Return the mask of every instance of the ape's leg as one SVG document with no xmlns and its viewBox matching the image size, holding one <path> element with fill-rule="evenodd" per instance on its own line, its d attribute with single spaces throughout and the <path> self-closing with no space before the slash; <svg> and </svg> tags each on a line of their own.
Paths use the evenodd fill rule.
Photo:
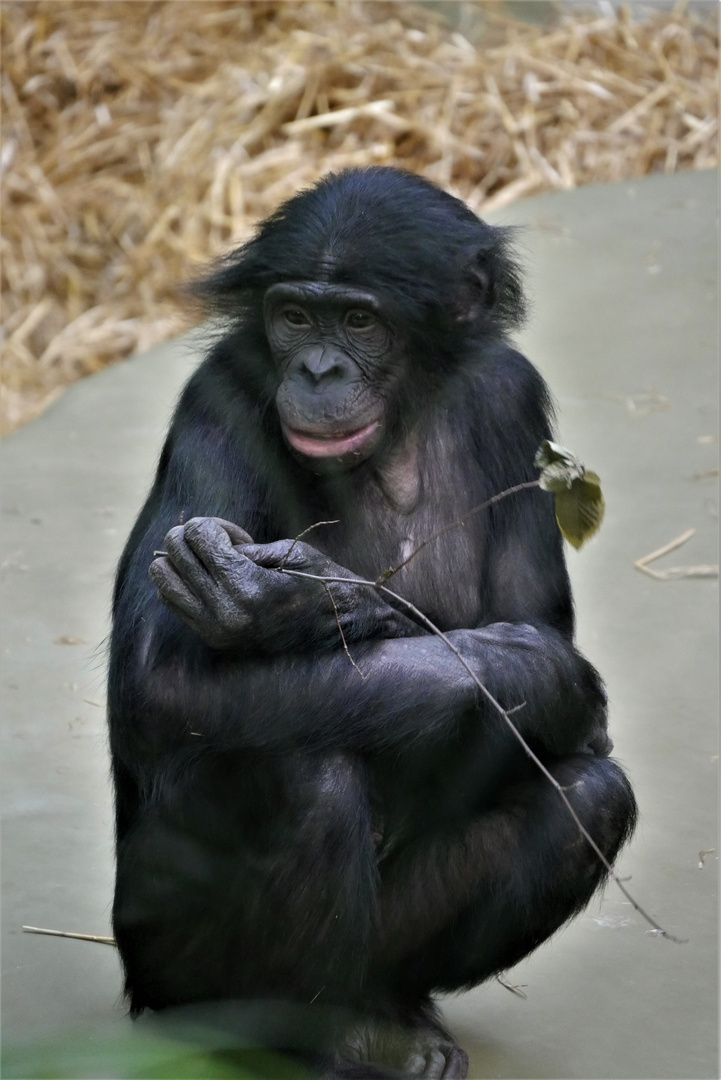
<svg viewBox="0 0 721 1080">
<path fill-rule="evenodd" d="M 159 787 L 159 795 L 119 845 L 114 920 L 117 941 L 125 967 L 132 1011 L 214 999 L 243 998 L 278 998 L 332 1005 L 355 1001 L 362 983 L 377 894 L 377 869 L 363 768 L 346 756 L 265 756 L 242 754 L 203 758 L 183 777 Z"/>
<path fill-rule="evenodd" d="M 402 1001 L 423 1000 L 430 992 L 471 987 L 518 962 L 585 906 L 607 874 L 550 783 L 540 773 L 508 790 L 501 803 L 452 836 L 437 834 L 414 842 L 381 865 L 382 878 L 379 933 L 374 953 L 374 974 L 379 986 L 393 986 Z M 549 769 L 564 789 L 579 818 L 611 863 L 633 829 L 637 810 L 630 786 L 620 768 L 609 759 L 580 755 L 559 760 Z"/>
</svg>

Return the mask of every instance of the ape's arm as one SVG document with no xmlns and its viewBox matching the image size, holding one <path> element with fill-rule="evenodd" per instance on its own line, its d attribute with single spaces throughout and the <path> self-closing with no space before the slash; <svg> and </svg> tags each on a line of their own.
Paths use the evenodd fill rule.
<svg viewBox="0 0 721 1080">
<path fill-rule="evenodd" d="M 418 635 L 419 629 L 410 619 L 393 609 L 376 590 L 355 585 L 358 577 L 306 543 L 288 540 L 266 545 L 254 545 L 249 535 L 232 523 L 210 518 L 197 518 L 170 530 L 163 541 L 168 555 L 155 559 L 148 570 L 163 603 L 215 650 L 231 650 L 234 657 L 261 656 L 309 650 L 376 638 L 394 638 Z M 321 578 L 337 579 L 326 584 L 282 573 L 286 569 Z"/>
<path fill-rule="evenodd" d="M 195 605 L 200 627 L 207 623 L 211 604 L 218 622 L 214 646 L 202 640 L 144 589 L 137 639 L 114 639 L 112 687 L 123 693 L 125 722 L 116 731 L 116 748 L 129 764 L 138 761 L 139 744 L 151 758 L 184 748 L 250 748 L 272 750 L 336 748 L 368 752 L 439 742 L 459 736 L 469 723 L 494 757 L 503 757 L 503 744 L 516 744 L 512 733 L 444 642 L 421 631 L 362 586 L 336 586 L 338 615 L 351 642 L 355 671 L 342 647 L 335 613 L 323 586 L 266 570 L 233 549 L 225 531 L 212 522 L 190 528 L 187 542 L 180 531 L 165 538 L 176 566 L 162 558 L 153 575 L 174 611 L 184 605 L 183 620 L 193 623 Z M 558 754 L 576 750 L 595 737 L 603 723 L 604 697 L 597 674 L 562 634 L 552 628 L 499 622 L 481 629 L 451 631 L 449 637 L 490 692 L 509 710 L 522 705 L 513 721 L 526 739 Z M 302 641 L 335 641 L 335 648 L 273 652 L 247 646 L 243 639 L 252 626 L 257 646 L 277 635 Z M 311 573 L 351 576 L 312 549 L 297 545 L 290 558 Z M 228 544 L 211 555 L 216 533 L 223 533 Z M 132 606 L 129 593 L 125 600 L 120 588 L 119 606 Z M 247 549 L 262 558 L 269 548 Z"/>
<path fill-rule="evenodd" d="M 343 650 L 240 660 L 202 645 L 189 630 L 159 615 L 158 621 L 125 659 L 124 689 L 134 705 L 133 739 L 140 736 L 152 754 L 202 740 L 217 749 L 246 747 L 259 749 L 332 748 L 372 751 L 453 737 L 466 720 L 478 725 L 478 737 L 496 745 L 506 737 L 501 717 L 486 701 L 462 665 L 441 640 L 431 636 L 368 641 L 353 647 L 354 670 Z M 488 629 L 452 632 L 449 636 L 476 674 L 507 710 L 524 705 L 513 719 L 523 736 L 560 754 L 576 749 L 594 735 L 604 703 L 594 670 L 558 632 L 511 624 L 496 624 Z"/>
</svg>

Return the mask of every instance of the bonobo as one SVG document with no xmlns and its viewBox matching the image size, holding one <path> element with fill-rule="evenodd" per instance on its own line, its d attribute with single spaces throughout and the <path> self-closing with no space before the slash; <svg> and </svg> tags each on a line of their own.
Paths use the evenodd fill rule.
<svg viewBox="0 0 721 1080">
<path fill-rule="evenodd" d="M 149 495 L 120 562 L 115 593 L 109 697 L 117 821 L 117 876 L 114 923 L 132 1013 L 197 1002 L 265 1000 L 322 1008 L 365 1019 L 329 1040 L 318 1066 L 329 1076 L 465 1077 L 467 1057 L 440 1025 L 432 995 L 474 986 L 515 964 L 585 906 L 606 874 L 561 801 L 446 644 L 390 597 L 354 582 L 396 567 L 427 539 L 489 497 L 537 477 L 533 455 L 551 433 L 549 396 L 540 375 L 507 341 L 524 314 L 522 290 L 507 231 L 484 224 L 463 203 L 416 176 L 386 167 L 333 174 L 285 204 L 198 286 L 224 330 L 182 393 Z M 394 576 L 391 586 L 442 629 L 563 787 L 585 826 L 612 862 L 634 826 L 635 804 L 628 781 L 609 755 L 604 690 L 597 672 L 575 648 L 572 601 L 551 495 L 533 488 L 508 496 L 427 545 Z M 379 1035 L 387 1023 L 406 1033 L 392 1053 Z"/>
</svg>

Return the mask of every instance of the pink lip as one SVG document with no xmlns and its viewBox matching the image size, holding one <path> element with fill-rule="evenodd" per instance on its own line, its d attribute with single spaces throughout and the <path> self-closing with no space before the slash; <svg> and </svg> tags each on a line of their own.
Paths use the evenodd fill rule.
<svg viewBox="0 0 721 1080">
<path fill-rule="evenodd" d="M 379 427 L 379 422 L 375 421 L 368 425 L 348 435 L 330 438 L 302 433 L 284 426 L 284 432 L 289 443 L 297 451 L 307 457 L 338 457 L 359 450 Z"/>
</svg>

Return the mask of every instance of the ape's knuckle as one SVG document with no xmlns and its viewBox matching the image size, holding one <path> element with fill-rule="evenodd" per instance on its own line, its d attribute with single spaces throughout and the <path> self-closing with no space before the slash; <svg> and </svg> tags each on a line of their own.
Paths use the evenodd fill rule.
<svg viewBox="0 0 721 1080">
<path fill-rule="evenodd" d="M 239 556 L 233 550 L 229 551 L 221 550 L 223 551 L 215 552 L 213 565 L 215 573 L 225 580 L 231 581 L 239 574 Z"/>
<path fill-rule="evenodd" d="M 178 525 L 171 528 L 166 534 L 164 541 L 166 546 L 176 545 L 184 540 L 185 532 L 185 527 L 181 525 Z"/>
</svg>

